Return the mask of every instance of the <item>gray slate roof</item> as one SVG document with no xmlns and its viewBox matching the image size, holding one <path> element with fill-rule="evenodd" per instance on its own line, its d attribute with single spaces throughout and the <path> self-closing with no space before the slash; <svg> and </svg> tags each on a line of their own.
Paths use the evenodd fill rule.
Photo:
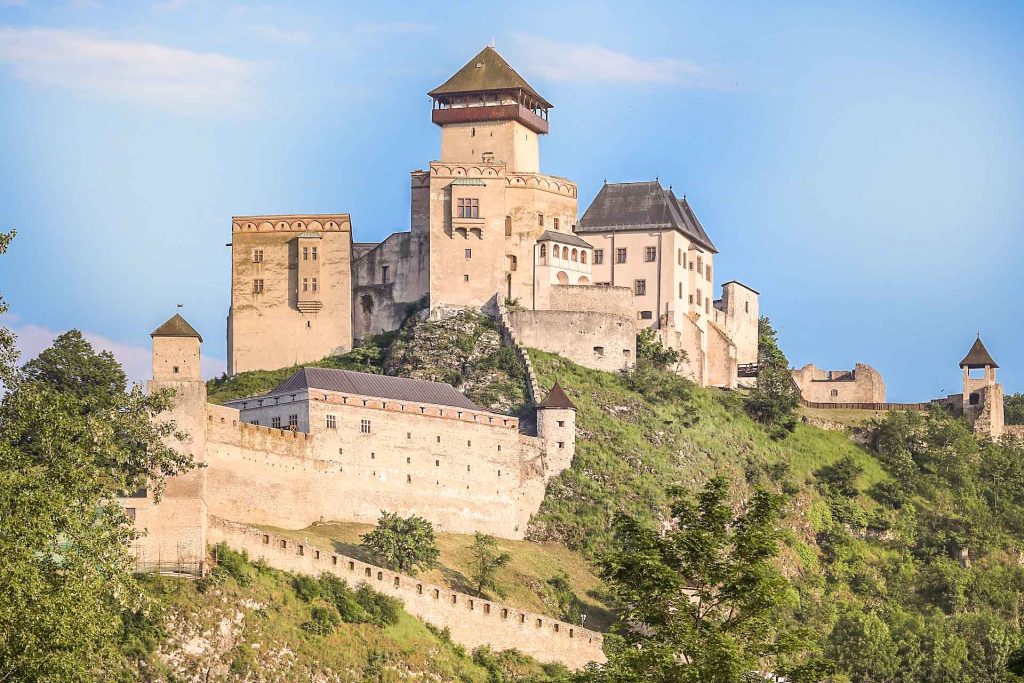
<svg viewBox="0 0 1024 683">
<path fill-rule="evenodd" d="M 483 410 L 449 384 L 329 368 L 303 368 L 274 388 L 269 394 L 277 394 L 316 389 L 400 401 L 455 407 L 470 410 Z"/>
<path fill-rule="evenodd" d="M 540 94 L 499 55 L 494 47 L 486 47 L 443 84 L 428 93 L 432 97 L 479 92 L 510 91 L 523 90 L 547 108 L 554 108 Z"/>
<path fill-rule="evenodd" d="M 594 248 L 591 244 L 572 233 L 565 233 L 549 230 L 545 230 L 537 239 L 537 241 L 552 241 L 574 246 L 585 248 Z"/>
<path fill-rule="evenodd" d="M 570 409 L 575 411 L 576 407 L 569 398 L 557 381 L 546 397 L 541 403 L 537 405 L 537 409 Z"/>
<path fill-rule="evenodd" d="M 203 341 L 201 336 L 180 314 L 176 314 L 151 333 L 150 337 L 191 337 L 198 338 L 201 343 Z"/>
<path fill-rule="evenodd" d="M 958 364 L 961 368 L 966 367 L 969 369 L 983 368 L 989 366 L 995 368 L 999 367 L 994 360 L 981 340 L 979 335 L 966 357 Z"/>
<path fill-rule="evenodd" d="M 699 246 L 713 253 L 718 252 L 685 198 L 679 199 L 671 190 L 665 190 L 657 180 L 631 183 L 606 183 L 581 218 L 576 228 L 577 233 L 595 233 L 627 231 L 676 229 Z"/>
</svg>

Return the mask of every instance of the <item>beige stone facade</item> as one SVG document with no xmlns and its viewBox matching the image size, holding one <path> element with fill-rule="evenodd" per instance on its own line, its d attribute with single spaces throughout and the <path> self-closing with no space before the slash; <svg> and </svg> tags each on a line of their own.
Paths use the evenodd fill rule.
<svg viewBox="0 0 1024 683">
<path fill-rule="evenodd" d="M 817 403 L 886 403 L 886 388 L 881 373 L 866 364 L 857 363 L 854 370 L 823 370 L 810 363 L 798 370 L 792 370 L 793 379 L 805 400 Z"/>
<path fill-rule="evenodd" d="M 275 369 L 313 361 L 352 348 L 352 309 L 351 226 L 348 214 L 330 215 L 251 216 L 232 218 L 232 269 L 231 302 L 227 325 L 229 374 L 259 369 Z"/>
</svg>

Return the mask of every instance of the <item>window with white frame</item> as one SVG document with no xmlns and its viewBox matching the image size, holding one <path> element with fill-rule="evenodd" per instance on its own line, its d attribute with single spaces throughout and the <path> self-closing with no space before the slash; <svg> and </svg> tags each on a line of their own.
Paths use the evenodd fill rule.
<svg viewBox="0 0 1024 683">
<path fill-rule="evenodd" d="M 368 419 L 360 419 L 360 433 L 367 434 L 371 433 L 371 421 Z"/>
<path fill-rule="evenodd" d="M 479 218 L 479 198 L 457 198 L 457 218 Z"/>
<path fill-rule="evenodd" d="M 326 427 L 329 429 L 337 429 L 337 423 L 336 416 L 332 414 L 328 414 L 326 417 Z"/>
</svg>

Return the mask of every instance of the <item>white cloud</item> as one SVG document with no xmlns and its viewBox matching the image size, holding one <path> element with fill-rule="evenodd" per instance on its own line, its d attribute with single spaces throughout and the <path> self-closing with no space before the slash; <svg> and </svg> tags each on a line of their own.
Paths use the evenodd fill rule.
<svg viewBox="0 0 1024 683">
<path fill-rule="evenodd" d="M 307 32 L 297 29 L 286 29 L 267 24 L 260 24 L 258 25 L 250 25 L 248 28 L 250 32 L 259 37 L 264 38 L 272 42 L 282 44 L 307 44 L 312 42 L 312 38 Z"/>
<path fill-rule="evenodd" d="M 101 39 L 85 33 L 60 29 L 0 27 L 0 67 L 6 65 L 14 76 L 33 84 L 62 88 L 89 95 L 150 104 L 184 113 L 208 113 L 238 106 L 249 99 L 253 65 L 242 60 L 211 52 L 197 52 L 148 43 Z"/>
<path fill-rule="evenodd" d="M 717 88 L 712 75 L 707 69 L 690 62 L 671 58 L 642 59 L 595 44 L 581 44 L 561 43 L 547 39 L 517 34 L 513 40 L 514 47 L 522 56 L 517 62 L 522 63 L 524 72 L 536 74 L 553 81 L 592 81 L 641 84 L 659 84 L 703 88 Z"/>
<path fill-rule="evenodd" d="M 143 383 L 151 376 L 151 347 L 121 343 L 94 333 L 83 331 L 83 335 L 95 349 L 110 351 L 121 364 L 130 382 Z M 16 345 L 21 355 L 20 362 L 25 362 L 35 357 L 42 351 L 50 347 L 53 341 L 61 332 L 37 325 L 28 324 L 11 329 L 17 337 Z M 208 378 L 219 376 L 226 370 L 226 362 L 222 359 L 203 354 L 202 359 L 202 376 Z"/>
</svg>

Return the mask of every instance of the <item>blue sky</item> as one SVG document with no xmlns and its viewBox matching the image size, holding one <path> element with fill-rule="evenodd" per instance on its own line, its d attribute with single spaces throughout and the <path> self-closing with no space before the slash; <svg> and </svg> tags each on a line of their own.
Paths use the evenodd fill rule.
<svg viewBox="0 0 1024 683">
<path fill-rule="evenodd" d="M 892 400 L 920 400 L 958 389 L 958 363 L 979 330 L 999 363 L 1007 391 L 1024 391 L 1024 283 L 1020 268 L 1024 242 L 1024 5 L 1017 3 L 572 3 L 449 3 L 442 14 L 429 3 L 349 3 L 245 4 L 181 0 L 142 2 L 0 0 L 0 228 L 16 227 L 20 235 L 0 265 L 0 288 L 12 306 L 9 320 L 29 354 L 62 329 L 77 327 L 119 354 L 137 379 L 145 375 L 150 331 L 184 303 L 186 317 L 204 334 L 209 373 L 224 367 L 231 215 L 259 213 L 350 212 L 357 239 L 371 241 L 408 227 L 408 172 L 435 159 L 440 144 L 426 95 L 490 41 L 553 104 L 551 133 L 542 143 L 542 168 L 578 182 L 581 214 L 603 182 L 658 178 L 689 198 L 719 248 L 718 279 L 740 279 L 758 289 L 792 362 L 838 368 L 865 361 L 884 373 Z"/>
</svg>

